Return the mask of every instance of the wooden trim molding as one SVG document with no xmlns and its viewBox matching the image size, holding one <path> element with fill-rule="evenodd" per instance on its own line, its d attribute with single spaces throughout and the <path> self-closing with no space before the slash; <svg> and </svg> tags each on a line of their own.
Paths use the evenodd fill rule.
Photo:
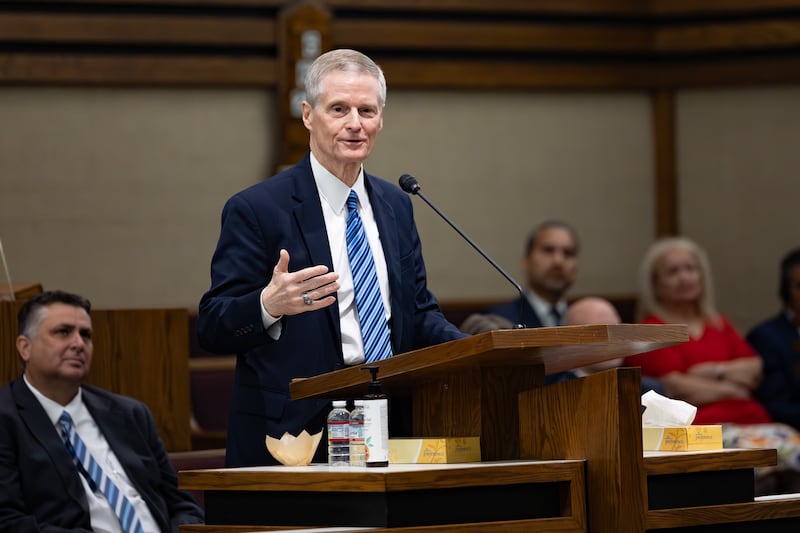
<svg viewBox="0 0 800 533">
<path fill-rule="evenodd" d="M 676 235 L 680 233 L 678 211 L 678 183 L 676 170 L 675 127 L 675 112 L 674 91 L 662 89 L 654 92 L 652 96 L 655 174 L 655 196 L 656 232 L 657 236 Z"/>
</svg>

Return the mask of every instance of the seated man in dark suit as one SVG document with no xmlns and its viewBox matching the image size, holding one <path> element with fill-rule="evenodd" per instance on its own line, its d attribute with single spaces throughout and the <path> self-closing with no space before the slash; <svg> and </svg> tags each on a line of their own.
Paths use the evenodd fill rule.
<svg viewBox="0 0 800 533">
<path fill-rule="evenodd" d="M 139 401 L 82 384 L 89 374 L 93 350 L 89 300 L 58 290 L 37 295 L 24 304 L 19 313 L 19 333 L 16 344 L 23 366 L 23 375 L 0 390 L 0 531 L 151 532 L 177 532 L 180 524 L 202 523 L 204 515 L 189 494 L 177 488 L 177 480 L 149 409 Z"/>
<path fill-rule="evenodd" d="M 548 220 L 538 225 L 531 233 L 527 242 L 523 264 L 527 287 L 524 299 L 518 298 L 511 302 L 488 309 L 487 314 L 502 316 L 516 324 L 520 322 L 520 309 L 522 309 L 523 325 L 527 327 L 548 327 L 564 325 L 563 318 L 568 306 L 565 294 L 574 282 L 577 269 L 578 239 L 576 231 L 566 221 Z M 577 377 L 571 372 L 560 372 L 547 376 L 547 383 L 551 384 Z"/>
<path fill-rule="evenodd" d="M 747 340 L 763 359 L 763 378 L 756 395 L 775 421 L 787 423 L 800 431 L 800 247 L 787 254 L 781 262 L 779 293 L 784 308 L 775 316 L 761 323 L 748 333 Z"/>
<path fill-rule="evenodd" d="M 511 302 L 488 309 L 487 313 L 503 316 L 517 324 L 520 319 L 520 307 L 522 303 L 524 326 L 529 327 L 538 327 L 563 325 L 563 316 L 567 309 L 566 293 L 574 282 L 577 269 L 578 247 L 578 237 L 574 229 L 564 221 L 549 220 L 542 223 L 533 230 L 528 239 L 523 260 L 523 268 L 527 285 L 525 297 L 521 303 L 519 297 Z"/>
</svg>

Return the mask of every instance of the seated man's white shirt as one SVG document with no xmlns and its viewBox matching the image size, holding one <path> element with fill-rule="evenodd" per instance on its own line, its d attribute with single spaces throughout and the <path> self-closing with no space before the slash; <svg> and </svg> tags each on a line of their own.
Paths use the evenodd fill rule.
<svg viewBox="0 0 800 533">
<path fill-rule="evenodd" d="M 82 401 L 82 390 L 65 407 L 46 397 L 24 378 L 26 384 L 41 404 L 51 421 L 61 440 L 58 420 L 65 409 L 73 419 L 73 426 L 91 454 L 105 473 L 128 499 L 132 504 L 145 532 L 161 532 L 146 503 L 133 486 L 110 446 L 88 410 Z M 83 475 L 78 474 L 87 495 L 92 528 L 94 532 L 109 533 L 123 533 L 119 519 L 101 491 L 94 492 Z"/>
<path fill-rule="evenodd" d="M 566 300 L 561 300 L 553 307 L 549 302 L 539 297 L 534 291 L 527 291 L 526 296 L 531 306 L 538 317 L 543 327 L 551 327 L 559 325 L 551 313 L 551 308 L 554 307 L 563 318 L 567 310 L 568 306 Z"/>
</svg>

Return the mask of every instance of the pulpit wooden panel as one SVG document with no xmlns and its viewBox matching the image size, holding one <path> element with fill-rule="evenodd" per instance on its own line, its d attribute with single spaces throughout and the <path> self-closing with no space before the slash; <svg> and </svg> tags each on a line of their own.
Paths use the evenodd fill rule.
<svg viewBox="0 0 800 533">
<path fill-rule="evenodd" d="M 616 324 L 490 331 L 462 339 L 399 355 L 371 364 L 379 367 L 378 377 L 389 395 L 395 392 L 410 393 L 413 401 L 413 435 L 418 436 L 481 436 L 481 456 L 484 461 L 519 458 L 519 428 L 518 393 L 543 387 L 545 375 L 686 341 L 688 337 L 685 325 L 650 325 Z M 366 392 L 369 374 L 362 371 L 364 364 L 305 379 L 294 379 L 289 387 L 293 398 L 322 397 L 359 397 Z"/>
</svg>

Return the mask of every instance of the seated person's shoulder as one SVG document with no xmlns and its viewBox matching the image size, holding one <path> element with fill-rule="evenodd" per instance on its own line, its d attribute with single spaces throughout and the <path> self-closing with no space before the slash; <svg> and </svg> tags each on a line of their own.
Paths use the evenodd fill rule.
<svg viewBox="0 0 800 533">
<path fill-rule="evenodd" d="M 470 334 L 476 334 L 499 329 L 514 329 L 514 324 L 504 316 L 488 313 L 473 313 L 466 318 L 459 328 L 462 332 Z"/>
</svg>

